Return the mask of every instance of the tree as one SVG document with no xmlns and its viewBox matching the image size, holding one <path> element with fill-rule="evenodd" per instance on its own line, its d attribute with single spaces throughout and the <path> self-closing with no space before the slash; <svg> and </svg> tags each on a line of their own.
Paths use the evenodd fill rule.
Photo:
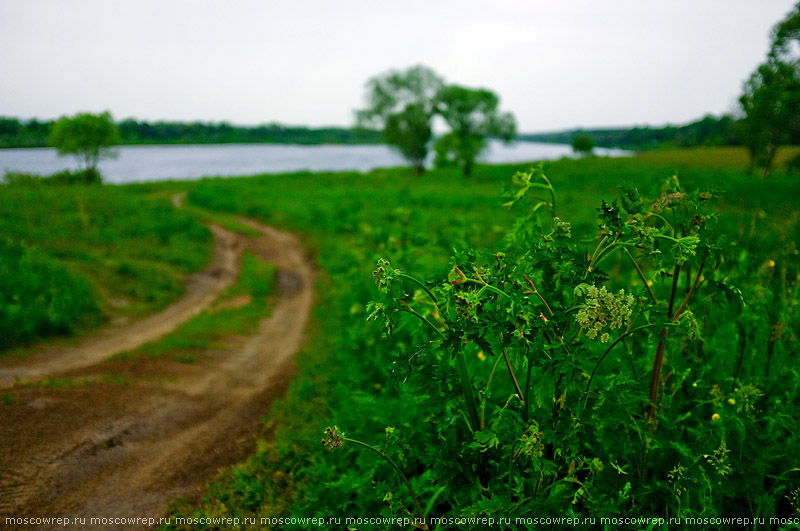
<svg viewBox="0 0 800 531">
<path fill-rule="evenodd" d="M 784 20 L 779 23 L 773 28 L 771 36 L 772 40 L 770 55 L 780 59 L 785 62 L 796 62 L 800 61 L 800 1 L 787 15 Z"/>
<path fill-rule="evenodd" d="M 49 144 L 57 150 L 59 155 L 72 155 L 76 157 L 87 182 L 99 181 L 100 177 L 96 167 L 101 158 L 113 158 L 118 154 L 111 149 L 121 142 L 119 132 L 109 112 L 105 112 L 100 114 L 80 113 L 72 117 L 61 117 L 52 127 L 49 137 Z"/>
<path fill-rule="evenodd" d="M 393 70 L 370 79 L 367 83 L 367 108 L 356 112 L 359 127 L 381 129 L 384 142 L 396 149 L 414 166 L 418 173 L 424 172 L 424 163 L 428 153 L 428 144 L 432 136 L 432 122 L 435 109 L 435 98 L 443 84 L 442 80 L 432 70 L 420 65 L 401 71 Z"/>
<path fill-rule="evenodd" d="M 476 158 L 486 146 L 486 138 L 497 137 L 510 142 L 516 135 L 516 126 L 514 118 L 510 113 L 500 113 L 497 109 L 500 100 L 494 93 L 486 89 L 473 89 L 456 85 L 447 85 L 439 91 L 436 111 L 452 130 L 435 141 L 434 147 L 436 152 L 435 165 L 439 167 L 454 165 L 460 167 L 465 177 L 471 175 Z"/>
<path fill-rule="evenodd" d="M 798 131 L 800 114 L 800 78 L 798 70 L 789 64 L 775 59 L 771 59 L 759 66 L 744 85 L 744 93 L 739 99 L 744 115 L 739 127 L 742 142 L 747 148 L 751 158 L 751 172 L 760 167 L 763 178 L 771 171 L 779 145 L 789 142 L 792 132 Z"/>
<path fill-rule="evenodd" d="M 587 156 L 591 155 L 595 146 L 594 141 L 592 137 L 586 134 L 578 134 L 572 141 L 572 147 L 574 152 L 582 156 Z"/>
<path fill-rule="evenodd" d="M 739 138 L 748 150 L 751 160 L 751 172 L 760 167 L 762 177 L 766 177 L 772 169 L 777 152 L 781 144 L 796 142 L 800 139 L 800 2 L 785 18 L 772 29 L 772 43 L 766 62 L 759 66 L 745 83 L 743 93 L 739 100 L 744 116 L 738 125 Z"/>
</svg>

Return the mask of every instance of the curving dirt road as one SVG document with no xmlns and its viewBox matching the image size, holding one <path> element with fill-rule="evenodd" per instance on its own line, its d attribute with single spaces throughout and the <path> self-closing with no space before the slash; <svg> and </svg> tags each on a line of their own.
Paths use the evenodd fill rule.
<svg viewBox="0 0 800 531">
<path fill-rule="evenodd" d="M 0 360 L 0 391 L 13 387 L 16 378 L 23 380 L 35 380 L 56 373 L 89 366 L 107 358 L 115 353 L 130 350 L 161 337 L 211 305 L 216 298 L 235 281 L 238 273 L 244 237 L 212 225 L 214 247 L 212 263 L 203 271 L 189 277 L 186 282 L 186 292 L 180 300 L 156 314 L 124 326 L 106 328 L 74 346 L 60 347 L 45 345 L 35 347 L 33 352 L 25 358 L 13 358 Z"/>
<path fill-rule="evenodd" d="M 247 220 L 241 220 L 261 235 L 252 239 L 214 227 L 215 244 L 214 261 L 207 270 L 189 278 L 185 297 L 159 314 L 125 326 L 108 329 L 73 346 L 59 349 L 48 347 L 23 360 L 0 360 L 0 386 L 13 385 L 14 377 L 37 379 L 46 376 L 71 377 L 76 381 L 99 374 L 115 373 L 133 382 L 126 385 L 99 383 L 61 388 L 26 388 L 10 391 L 14 403 L 0 406 L 0 527 L 7 517 L 84 517 L 88 528 L 89 518 L 160 517 L 171 498 L 196 496 L 196 489 L 217 471 L 249 454 L 271 401 L 283 393 L 293 372 L 293 355 L 302 345 L 313 299 L 314 266 L 297 237 Z M 228 339 L 225 347 L 204 354 L 197 364 L 180 364 L 167 360 L 109 361 L 111 356 L 157 338 L 211 305 L 217 296 L 235 280 L 244 248 L 278 267 L 278 295 L 269 317 L 261 322 L 255 335 Z"/>
</svg>

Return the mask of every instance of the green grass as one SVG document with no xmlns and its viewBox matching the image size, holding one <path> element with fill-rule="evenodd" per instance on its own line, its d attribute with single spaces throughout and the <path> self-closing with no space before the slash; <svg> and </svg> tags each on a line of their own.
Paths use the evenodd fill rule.
<svg viewBox="0 0 800 531">
<path fill-rule="evenodd" d="M 236 216 L 246 216 L 299 233 L 322 269 L 310 340 L 296 360 L 299 371 L 285 398 L 272 406 L 268 424 L 276 428 L 274 438 L 244 463 L 227 472 L 206 488 L 200 504 L 173 504 L 172 515 L 273 517 L 279 515 L 381 514 L 390 511 L 385 499 L 402 500 L 407 496 L 380 458 L 349 451 L 334 455 L 323 452 L 319 443 L 323 427 L 335 423 L 354 437 L 379 445 L 386 426 L 395 426 L 409 449 L 403 452 L 412 482 L 427 499 L 436 498 L 435 509 L 457 511 L 446 492 L 437 492 L 435 473 L 418 458 L 420 448 L 439 453 L 439 462 L 456 475 L 466 470 L 449 442 L 426 440 L 425 427 L 431 419 L 417 417 L 416 396 L 403 386 L 391 387 L 392 357 L 410 348 L 409 341 L 380 339 L 380 330 L 366 319 L 365 304 L 377 296 L 371 273 L 380 256 L 419 278 L 447 274 L 454 247 L 498 248 L 516 215 L 502 208 L 501 190 L 516 171 L 530 168 L 528 164 L 478 166 L 469 181 L 452 171 L 431 171 L 421 177 L 400 167 L 367 173 L 302 173 L 117 187 L 50 190 L 1 189 L 0 229 L 19 256 L 38 256 L 44 271 L 63 269 L 73 278 L 90 278 L 101 310 L 113 298 L 130 299 L 137 313 L 158 307 L 179 292 L 178 274 L 202 267 L 211 239 L 192 217 L 201 216 L 232 228 Z M 597 209 L 601 200 L 613 201 L 620 185 L 635 187 L 651 198 L 657 197 L 663 183 L 677 173 L 684 187 L 718 194 L 719 233 L 728 241 L 716 252 L 721 259 L 714 274 L 737 285 L 748 304 L 740 310 L 708 301 L 704 310 L 712 325 L 694 356 L 668 358 L 664 372 L 680 397 L 691 396 L 695 407 L 659 427 L 660 452 L 650 463 L 651 486 L 630 477 L 637 503 L 630 506 L 633 515 L 648 500 L 657 500 L 656 510 L 672 502 L 667 472 L 681 459 L 710 454 L 719 446 L 700 446 L 694 433 L 713 441 L 726 436 L 732 451 L 733 476 L 714 488 L 726 493 L 701 508 L 709 513 L 757 506 L 761 514 L 787 514 L 788 493 L 799 486 L 796 430 L 800 389 L 794 354 L 798 333 L 798 261 L 800 180 L 779 169 L 764 181 L 747 175 L 745 151 L 725 148 L 657 152 L 623 159 L 594 158 L 553 161 L 546 172 L 556 189 L 558 214 L 572 223 L 573 240 L 590 247 L 597 233 Z M 262 299 L 270 267 L 246 255 L 240 280 L 220 301 L 255 294 L 248 305 L 208 310 L 161 340 L 126 355 L 193 361 L 203 349 L 215 347 L 223 336 L 249 333 L 268 309 Z M 736 383 L 759 398 L 759 414 L 744 418 L 728 400 Z M 594 387 L 610 386 L 629 366 L 619 359 L 608 359 Z M 177 213 L 168 202 L 168 193 L 187 189 L 189 210 Z M 612 257 L 603 266 L 619 278 L 628 264 Z M 647 370 L 649 345 L 632 365 L 640 373 Z M 606 458 L 606 486 L 620 482 Z M 475 355 L 469 366 L 483 376 L 489 371 Z M 596 489 L 593 494 L 616 499 L 625 493 Z M 435 420 L 459 424 L 458 411 Z M 606 439 L 628 427 L 621 425 L 597 436 Z M 723 422 L 710 424 L 715 411 L 723 413 Z M 645 433 L 631 433 L 629 439 L 653 437 Z M 407 337 L 410 324 L 401 321 L 400 328 Z M 682 385 L 690 375 L 698 386 Z M 567 502 L 559 511 L 573 510 Z"/>
<path fill-rule="evenodd" d="M 514 216 L 501 208 L 500 190 L 517 170 L 528 169 L 528 164 L 479 166 L 469 181 L 449 171 L 431 171 L 420 177 L 404 169 L 377 170 L 369 173 L 300 173 L 236 179 L 208 179 L 189 185 L 188 201 L 201 207 L 250 217 L 301 233 L 323 270 L 311 341 L 296 358 L 299 373 L 285 398 L 273 406 L 269 423 L 277 428 L 272 442 L 265 444 L 251 459 L 227 472 L 206 488 L 200 504 L 175 503 L 172 516 L 241 516 L 377 514 L 388 510 L 381 498 L 392 488 L 391 473 L 380 459 L 350 451 L 334 456 L 322 451 L 319 442 L 324 426 L 337 424 L 351 436 L 380 444 L 386 425 L 418 437 L 427 420 L 414 417 L 413 397 L 388 385 L 389 356 L 409 346 L 380 340 L 378 329 L 365 321 L 364 305 L 376 296 L 371 273 L 379 256 L 420 278 L 446 273 L 452 249 L 467 245 L 496 248 Z M 797 375 L 792 376 L 790 341 L 775 344 L 773 363 L 781 375 L 764 380 L 763 361 L 774 321 L 769 313 L 786 301 L 797 300 L 797 262 L 795 242 L 800 241 L 796 197 L 800 197 L 800 181 L 779 170 L 764 181 L 747 176 L 744 151 L 707 149 L 654 153 L 626 159 L 592 158 L 551 162 L 547 174 L 556 189 L 558 213 L 573 223 L 573 239 L 590 243 L 597 231 L 596 211 L 601 200 L 613 200 L 620 184 L 639 188 L 644 194 L 657 194 L 661 184 L 677 173 L 686 189 L 721 190 L 720 231 L 733 245 L 725 247 L 723 267 L 738 279 L 749 303 L 745 362 L 738 376 L 771 388 L 784 419 L 799 419 L 792 397 L 797 393 Z M 709 366 L 720 374 L 701 372 L 704 386 L 723 382 L 733 371 L 742 343 L 735 316 L 719 319 L 705 346 Z M 777 439 L 766 438 L 757 443 L 765 450 L 757 456 L 737 456 L 740 470 L 797 466 L 780 458 L 785 449 Z M 435 494 L 428 473 L 414 468 L 412 480 L 428 497 Z M 438 440 L 430 451 L 447 452 L 448 444 Z M 427 445 L 429 440 L 406 440 L 410 446 Z M 781 314 L 797 327 L 797 319 L 783 309 Z M 395 485 L 395 496 L 406 497 L 404 487 Z M 707 419 L 691 416 L 701 426 Z M 622 267 L 610 259 L 609 269 Z"/>
<path fill-rule="evenodd" d="M 90 326 L 96 322 L 99 311 L 98 302 L 90 283 L 83 278 L 72 275 L 64 265 L 43 251 L 12 243 L 0 238 L 0 337 L 0 351 L 19 343 L 38 337 L 72 333 L 81 326 Z"/>
<path fill-rule="evenodd" d="M 110 316 L 136 316 L 152 313 L 172 302 L 183 293 L 182 277 L 203 267 L 210 258 L 212 240 L 210 232 L 190 214 L 174 208 L 167 199 L 149 199 L 140 197 L 123 188 L 110 186 L 19 186 L 0 186 L 0 304 L 0 350 L 44 337 L 74 334 L 97 325 Z"/>
<path fill-rule="evenodd" d="M 241 270 L 237 282 L 230 288 L 226 292 L 221 298 L 220 302 L 224 302 L 238 296 L 247 295 L 255 299 L 262 299 L 270 295 L 275 280 L 276 270 L 274 266 L 257 258 L 247 249 L 243 255 Z"/>
<path fill-rule="evenodd" d="M 197 361 L 197 352 L 207 349 L 219 348 L 226 337 L 253 333 L 261 320 L 269 315 L 269 309 L 267 297 L 271 292 L 275 277 L 275 267 L 260 260 L 249 251 L 245 251 L 242 262 L 242 268 L 236 283 L 223 294 L 219 298 L 211 309 L 205 310 L 160 339 L 146 344 L 135 350 L 118 354 L 115 358 L 131 360 L 146 357 L 155 359 L 160 358 L 168 358 L 183 363 L 192 363 Z M 224 304 L 239 296 L 250 296 L 244 304 L 226 308 Z"/>
</svg>

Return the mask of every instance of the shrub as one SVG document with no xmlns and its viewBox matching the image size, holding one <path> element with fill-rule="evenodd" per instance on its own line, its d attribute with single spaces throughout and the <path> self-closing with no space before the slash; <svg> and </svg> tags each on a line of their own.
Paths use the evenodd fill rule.
<svg viewBox="0 0 800 531">
<path fill-rule="evenodd" d="M 43 252 L 16 244 L 0 238 L 0 349 L 41 337 L 73 333 L 81 323 L 87 323 L 98 315 L 99 311 L 95 294 L 89 284 L 81 278 L 72 275 L 58 262 Z"/>
</svg>

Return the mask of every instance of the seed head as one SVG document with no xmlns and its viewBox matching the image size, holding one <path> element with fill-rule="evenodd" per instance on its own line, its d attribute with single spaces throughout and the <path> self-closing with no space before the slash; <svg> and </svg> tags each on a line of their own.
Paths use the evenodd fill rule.
<svg viewBox="0 0 800 531">
<path fill-rule="evenodd" d="M 379 259 L 377 263 L 377 267 L 373 274 L 374 277 L 379 290 L 383 293 L 388 293 L 389 287 L 396 277 L 402 271 L 392 268 L 389 262 L 384 259 Z"/>
<path fill-rule="evenodd" d="M 533 458 L 539 458 L 543 455 L 544 445 L 542 441 L 542 435 L 536 422 L 532 422 L 526 429 L 526 431 L 521 435 L 520 440 L 521 445 L 520 452 Z"/>
<path fill-rule="evenodd" d="M 571 238 L 571 223 L 564 221 L 558 217 L 553 218 L 554 224 L 555 234 L 562 237 L 567 238 Z"/>
<path fill-rule="evenodd" d="M 324 432 L 325 438 L 322 439 L 322 444 L 326 449 L 333 450 L 337 448 L 341 448 L 344 442 L 344 432 L 339 431 L 338 427 L 335 426 L 331 427 L 326 427 Z"/>
<path fill-rule="evenodd" d="M 652 207 L 655 212 L 659 212 L 676 204 L 682 199 L 684 198 L 685 194 L 681 192 L 676 192 L 669 194 L 663 192 L 661 196 L 655 202 Z"/>
</svg>

